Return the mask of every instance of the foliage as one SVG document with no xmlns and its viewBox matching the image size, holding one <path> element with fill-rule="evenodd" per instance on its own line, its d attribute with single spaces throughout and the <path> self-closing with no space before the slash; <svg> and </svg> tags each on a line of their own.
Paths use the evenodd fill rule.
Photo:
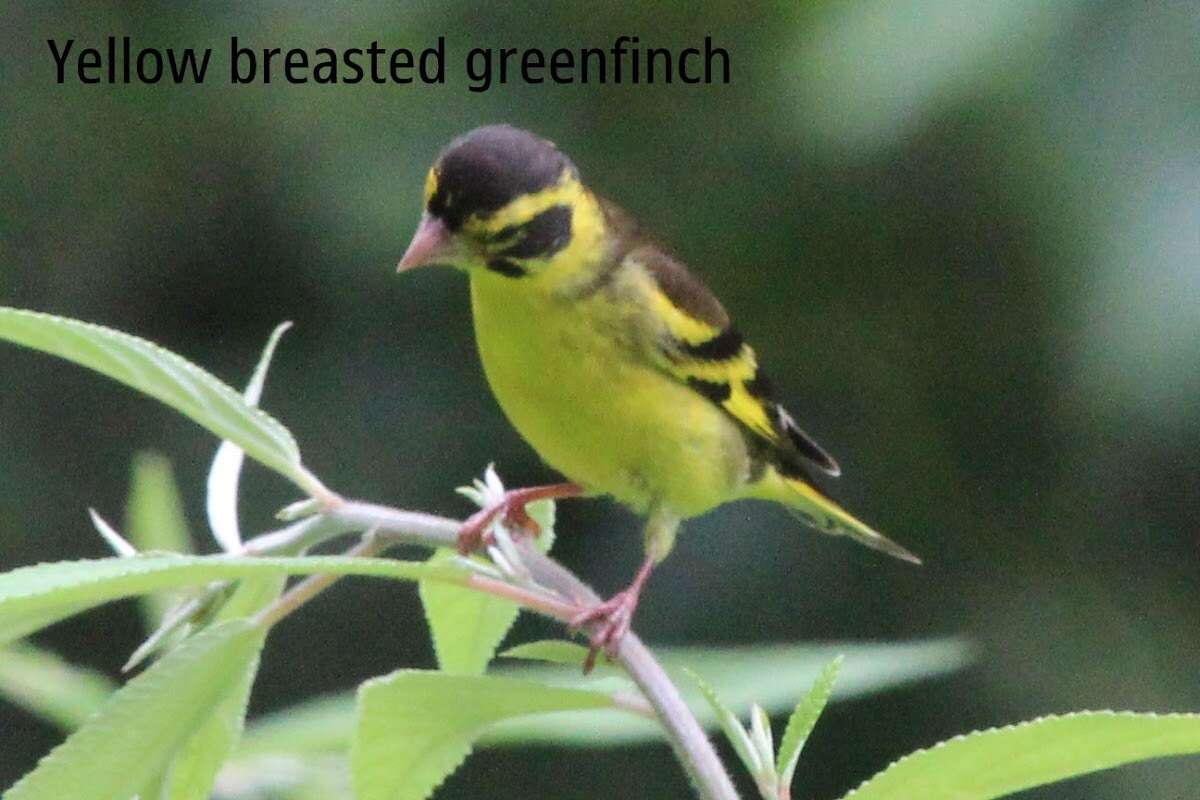
<svg viewBox="0 0 1200 800">
<path fill-rule="evenodd" d="M 1149 759 L 1200 752 L 1200 714 L 1147 714 L 1104 712 L 1083 712 L 1059 716 L 1052 716 L 1002 728 L 970 733 L 904 757 L 845 796 L 845 800 L 883 800 L 905 796 L 917 796 L 934 800 L 965 798 L 988 800 L 1082 774 Z"/>
<path fill-rule="evenodd" d="M 356 793 L 361 800 L 423 800 L 465 759 L 474 741 L 485 727 L 508 718 L 570 710 L 611 708 L 615 702 L 610 693 L 552 687 L 542 684 L 490 676 L 474 676 L 404 670 L 366 682 L 359 690 L 358 724 L 351 750 L 351 762 Z"/>
<path fill-rule="evenodd" d="M 165 766 L 238 679 L 245 661 L 258 647 L 266 630 L 246 620 L 234 620 L 214 626 L 190 638 L 160 661 L 116 692 L 71 736 L 44 758 L 37 767 L 4 795 L 11 800 L 37 800 L 53 798 L 110 798 L 134 796 Z"/>
<path fill-rule="evenodd" d="M 586 679 L 574 672 L 584 649 L 566 642 L 524 644 L 505 652 L 511 658 L 549 662 L 514 674 L 484 674 L 518 611 L 513 597 L 540 598 L 502 528 L 491 559 L 462 559 L 444 552 L 423 563 L 379 557 L 310 555 L 303 553 L 244 554 L 235 510 L 241 450 L 315 494 L 314 513 L 331 495 L 301 464 L 299 449 L 285 427 L 256 408 L 267 366 L 281 329 L 275 333 L 244 396 L 178 356 L 126 333 L 42 314 L 0 308 L 0 337 L 75 361 L 165 402 L 224 439 L 209 481 L 209 522 L 224 554 L 189 556 L 190 545 L 168 464 L 145 456 L 137 461 L 129 511 L 132 544 L 95 514 L 96 525 L 119 552 L 118 557 L 25 566 L 0 575 L 0 635 L 10 646 L 0 654 L 0 692 L 73 732 L 5 795 L 6 800 L 208 797 L 214 785 L 237 785 L 265 755 L 285 756 L 301 764 L 304 754 L 327 750 L 344 702 L 297 708 L 255 728 L 240 748 L 238 742 L 261 648 L 272 625 L 305 602 L 304 587 L 281 595 L 287 575 L 356 575 L 419 582 L 442 670 L 403 670 L 365 682 L 359 689 L 348 761 L 355 794 L 365 800 L 427 798 L 480 740 L 544 741 L 557 722 L 580 728 L 585 715 L 609 714 L 645 726 L 646 699 L 608 663 Z M 1200 751 L 1200 715 L 1082 714 L 1051 718 L 965 736 L 904 758 L 846 796 L 865 800 L 908 797 L 989 798 L 1133 761 Z M 696 678 L 698 690 L 710 709 L 706 722 L 721 725 L 765 798 L 787 798 L 802 749 L 832 692 L 841 657 L 816 670 L 829 653 L 785 647 L 732 651 L 662 650 L 663 661 L 675 674 L 687 666 L 717 682 L 719 690 Z M 16 640 L 104 602 L 186 589 L 192 591 L 169 607 L 160 600 L 145 602 L 147 624 L 161 624 L 175 636 L 154 638 L 165 650 L 158 660 L 114 692 L 106 680 Z M 949 641 L 912 645 L 848 646 L 843 677 L 856 676 L 856 691 L 871 690 L 952 669 L 966 660 L 962 645 Z M 805 670 L 816 679 L 792 711 L 776 754 L 767 711 L 784 711 L 777 689 Z M 274 789 L 301 798 L 343 779 L 335 766 L 300 768 Z M 750 729 L 744 728 L 722 695 L 743 701 L 747 688 L 770 702 L 752 704 Z M 553 506 L 535 509 L 549 545 L 553 537 Z M 492 471 L 473 491 L 482 499 L 502 488 Z M 510 588 L 503 599 L 480 592 L 479 577 Z M 631 735 L 627 732 L 589 742 L 601 746 Z"/>
</svg>

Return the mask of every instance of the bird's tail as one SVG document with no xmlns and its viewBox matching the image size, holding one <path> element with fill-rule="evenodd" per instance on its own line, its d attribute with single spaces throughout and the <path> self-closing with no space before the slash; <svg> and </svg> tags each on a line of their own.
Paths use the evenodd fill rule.
<svg viewBox="0 0 1200 800">
<path fill-rule="evenodd" d="M 881 534 L 852 515 L 814 486 L 802 479 L 778 475 L 782 490 L 775 498 L 783 502 L 792 514 L 816 530 L 833 535 L 845 535 L 869 547 L 914 564 L 921 564 L 921 559 L 907 549 Z"/>
</svg>

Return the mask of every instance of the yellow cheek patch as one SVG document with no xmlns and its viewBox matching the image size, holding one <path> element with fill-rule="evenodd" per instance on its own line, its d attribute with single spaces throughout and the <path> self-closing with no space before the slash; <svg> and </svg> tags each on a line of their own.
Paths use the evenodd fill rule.
<svg viewBox="0 0 1200 800">
<path fill-rule="evenodd" d="M 587 194 L 577 180 L 571 179 L 572 189 L 559 201 L 572 208 L 571 235 L 569 245 L 547 261 L 563 273 L 561 277 L 564 281 L 571 280 L 591 268 L 604 253 L 603 240 L 606 234 L 606 225 L 603 212 L 593 196 Z M 566 269 L 573 265 L 574 269 Z"/>
<path fill-rule="evenodd" d="M 506 257 L 530 272 L 540 286 L 549 290 L 573 286 L 583 279 L 605 253 L 602 243 L 607 231 L 604 213 L 596 199 L 590 195 L 571 170 L 565 170 L 554 185 L 518 197 L 494 213 L 484 216 L 473 215 L 466 220 L 462 229 L 469 235 L 487 241 L 490 249 L 501 250 L 516 243 L 521 234 L 520 227 L 557 206 L 565 206 L 571 210 L 570 236 L 566 246 L 547 258 L 526 258 Z M 505 230 L 512 230 L 512 236 L 501 236 Z"/>
</svg>

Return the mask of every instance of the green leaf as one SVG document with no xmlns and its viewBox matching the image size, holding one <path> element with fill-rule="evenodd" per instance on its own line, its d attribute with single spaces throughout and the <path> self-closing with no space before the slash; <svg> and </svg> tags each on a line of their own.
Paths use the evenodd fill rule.
<svg viewBox="0 0 1200 800">
<path fill-rule="evenodd" d="M 500 657 L 522 660 L 535 661 L 581 668 L 589 652 L 587 647 L 568 640 L 541 640 L 513 646 L 500 653 Z M 595 669 L 620 669 L 601 651 L 596 660 Z"/>
<path fill-rule="evenodd" d="M 5 800 L 116 800 L 128 798 L 144 788 L 238 678 L 247 653 L 257 651 L 266 630 L 240 620 L 219 624 L 189 639 L 110 697 L 101 709 L 4 795 Z"/>
<path fill-rule="evenodd" d="M 166 800 L 207 800 L 220 770 L 235 748 L 242 734 L 251 691 L 259 666 L 260 648 L 248 654 L 242 668 L 242 675 L 204 723 L 186 742 L 172 761 L 164 778 L 161 796 Z M 217 615 L 218 622 L 249 617 L 270 604 L 280 595 L 286 583 L 284 576 L 243 579 L 236 590 Z"/>
<path fill-rule="evenodd" d="M 164 796 L 164 784 L 165 776 L 160 773 L 151 777 L 138 791 L 136 800 L 161 800 Z"/>
<path fill-rule="evenodd" d="M 222 769 L 214 797 L 232 800 L 324 800 L 353 798 L 348 760 L 344 755 L 313 758 L 274 755 L 268 758 L 231 761 Z"/>
<path fill-rule="evenodd" d="M 706 728 L 715 728 L 719 722 L 699 692 L 683 674 L 685 666 L 704 676 L 730 708 L 748 708 L 756 701 L 772 714 L 787 713 L 795 706 L 796 687 L 811 683 L 830 660 L 841 653 L 847 658 L 839 676 L 836 699 L 847 699 L 951 672 L 971 661 L 971 648 L 959 639 L 935 639 L 908 643 L 845 643 L 752 646 L 723 648 L 653 647 L 653 651 L 679 686 L 686 701 Z M 489 740 L 599 746 L 661 739 L 661 733 L 654 722 L 623 714 L 600 712 L 585 714 L 562 714 L 547 718 L 522 720 L 498 726 L 489 736 Z M 501 673 L 531 680 L 577 686 L 589 684 L 576 669 L 548 666 L 504 669 Z"/>
<path fill-rule="evenodd" d="M 140 452 L 134 456 L 129 496 L 126 505 L 126 531 L 133 545 L 141 552 L 187 554 L 192 552 L 192 544 L 178 487 L 169 460 L 160 454 L 151 452 Z M 161 623 L 165 615 L 177 602 L 177 598 L 169 595 L 146 595 L 140 605 L 147 631 L 152 631 Z"/>
<path fill-rule="evenodd" d="M 88 669 L 70 664 L 55 654 L 24 643 L 15 643 L 0 650 L 0 696 L 36 715 L 68 731 L 74 730 L 117 689 L 106 676 Z"/>
<path fill-rule="evenodd" d="M 242 548 L 238 509 L 240 475 L 244 460 L 244 450 L 228 440 L 222 441 L 214 457 L 207 480 L 206 491 L 206 509 L 209 526 L 221 549 L 227 552 L 240 552 Z M 273 355 L 282 335 L 291 327 L 292 323 L 286 322 L 277 326 L 270 336 L 243 396 L 248 405 L 257 409 L 263 391 L 267 372 Z"/>
<path fill-rule="evenodd" d="M 236 756 L 239 761 L 261 757 L 272 757 L 286 754 L 306 756 L 345 753 L 352 739 L 355 723 L 355 698 L 351 692 L 342 692 L 317 697 L 251 720 L 237 748 Z"/>
<path fill-rule="evenodd" d="M 244 399 L 251 405 L 257 407 L 261 399 L 268 370 L 278 344 L 283 334 L 287 332 L 294 324 L 290 321 L 286 321 L 277 325 L 269 336 L 243 395 Z"/>
<path fill-rule="evenodd" d="M 323 573 L 370 576 L 404 580 L 434 579 L 456 581 L 462 579 L 462 573 L 447 565 L 434 565 L 383 558 L 352 558 L 335 556 L 285 557 L 218 556 L 145 556 L 43 564 L 19 569 L 0 575 L 0 644 L 9 641 L 95 606 L 121 598 L 179 587 L 240 578 Z"/>
<path fill-rule="evenodd" d="M 418 586 L 440 668 L 445 672 L 470 675 L 482 674 L 493 657 L 497 648 L 519 615 L 520 607 L 512 601 L 442 582 L 424 581 Z M 537 541 L 540 550 L 547 551 L 552 543 L 555 507 L 553 501 L 539 501 L 528 505 L 527 512 L 541 527 L 542 532 Z M 430 558 L 431 563 L 445 563 L 455 557 L 454 551 L 442 549 Z"/>
<path fill-rule="evenodd" d="M 234 442 L 252 457 L 305 488 L 311 488 L 311 478 L 302 467 L 298 446 L 289 431 L 275 419 L 248 404 L 239 393 L 207 372 L 177 355 L 146 340 L 115 330 L 71 319 L 19 309 L 0 307 L 0 338 L 63 358 L 101 373 L 165 403 L 223 439 Z"/>
<path fill-rule="evenodd" d="M 612 697 L 596 692 L 555 688 L 513 679 L 484 676 L 461 676 L 435 672 L 404 670 L 366 682 L 358 691 L 358 723 L 351 751 L 351 767 L 357 800 L 424 800 L 465 758 L 483 729 L 503 719 L 531 714 L 612 707 Z"/>
<path fill-rule="evenodd" d="M 135 453 L 132 464 L 130 490 L 126 505 L 125 529 L 132 543 L 143 553 L 165 553 L 190 554 L 193 549 L 182 500 L 170 460 L 160 453 L 149 451 Z"/>
<path fill-rule="evenodd" d="M 763 772 L 764 766 L 749 735 L 734 713 L 721 701 L 716 691 L 699 676 L 689 670 L 689 676 L 698 688 L 714 714 L 727 738 L 750 775 L 757 776 Z"/>
<path fill-rule="evenodd" d="M 774 797 L 778 794 L 776 777 L 773 766 L 774 746 L 774 741 L 771 729 L 770 719 L 766 711 L 759 704 L 754 704 L 751 708 L 751 715 L 750 740 L 754 745 L 759 761 L 763 766 L 759 773 L 760 779 L 768 778 L 771 789 L 766 796 Z"/>
<path fill-rule="evenodd" d="M 797 705 L 789 719 L 777 753 L 776 770 L 783 786 L 791 786 L 795 768 L 802 750 L 816 723 L 832 695 L 837 676 L 844 659 L 840 654 L 828 663 L 806 694 Z"/>
<path fill-rule="evenodd" d="M 706 680 L 719 689 L 726 702 L 734 707 L 746 707 L 755 702 L 772 711 L 792 708 L 797 687 L 813 681 L 833 658 L 843 656 L 844 662 L 839 672 L 837 698 L 858 697 L 885 687 L 902 685 L 955 671 L 968 664 L 973 658 L 973 648 L 961 639 L 942 638 L 903 642 L 842 642 L 764 645 L 722 648 L 654 648 L 669 672 L 685 666 L 704 673 Z"/>
<path fill-rule="evenodd" d="M 848 699 L 948 672 L 966 663 L 971 650 L 960 641 L 943 639 L 904 643 L 789 645 L 737 648 L 652 648 L 681 677 L 681 666 L 692 666 L 703 672 L 724 699 L 737 698 L 735 707 L 748 708 L 755 697 L 772 714 L 786 714 L 794 707 L 796 687 L 812 683 L 831 659 L 841 652 L 847 655 L 833 700 Z M 336 753 L 344 750 L 353 732 L 353 698 L 348 694 L 324 696 L 251 721 L 238 752 L 239 756 L 287 753 Z M 601 747 L 663 740 L 660 725 L 615 709 L 532 716 L 500 723 L 484 733 L 483 741 L 490 745 L 550 744 L 558 746 Z M 572 667 L 504 668 L 499 675 L 574 688 L 637 691 L 630 681 L 608 669 L 583 678 L 578 668 L 587 649 L 569 642 L 557 640 L 522 645 L 505 652 L 561 658 Z M 709 731 L 719 727 L 719 720 L 698 689 L 693 689 L 690 681 L 681 680 L 677 683 L 698 719 Z"/>
<path fill-rule="evenodd" d="M 260 650 L 247 657 L 241 680 L 235 684 L 198 731 L 191 736 L 173 760 L 164 778 L 160 795 L 166 800 L 207 800 L 222 766 L 231 754 L 242 734 L 251 691 L 258 671 Z M 245 451 L 227 440 L 221 442 L 214 459 L 207 481 L 206 508 L 212 534 L 225 552 L 239 552 L 242 548 L 237 508 L 240 475 Z M 244 578 L 234 593 L 218 612 L 217 621 L 250 617 L 279 598 L 286 583 L 285 577 Z M 270 336 L 243 396 L 249 405 L 257 407 L 262 394 L 269 365 L 280 338 L 292 325 L 288 322 L 276 327 Z"/>
<path fill-rule="evenodd" d="M 518 604 L 512 601 L 441 582 L 423 581 L 419 585 L 419 592 L 440 669 L 448 673 L 468 675 L 481 675 L 492 658 L 495 650 L 515 621 L 520 611 Z M 432 564 L 444 564 L 454 560 L 456 552 L 444 549 L 436 552 L 428 562 Z"/>
<path fill-rule="evenodd" d="M 186 740 L 170 763 L 162 784 L 161 797 L 165 800 L 206 800 L 211 796 L 213 785 L 222 766 L 233 751 L 241 735 L 252 686 L 257 673 L 260 647 L 245 654 L 240 674 L 202 724 Z"/>
<path fill-rule="evenodd" d="M 1108 712 L 1083 712 L 1060 716 L 1051 716 L 1011 726 L 961 736 L 904 757 L 845 796 L 857 800 L 898 800 L 919 797 L 923 800 L 985 800 L 1120 765 L 1167 756 L 1200 753 L 1200 714 L 1176 714 L 1166 715 Z"/>
</svg>

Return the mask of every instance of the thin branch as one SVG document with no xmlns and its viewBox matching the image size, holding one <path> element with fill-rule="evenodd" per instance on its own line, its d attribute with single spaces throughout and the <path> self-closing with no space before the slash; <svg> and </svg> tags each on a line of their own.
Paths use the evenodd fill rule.
<svg viewBox="0 0 1200 800">
<path fill-rule="evenodd" d="M 478 574 L 467 577 L 466 584 L 471 588 L 511 600 L 533 611 L 556 619 L 563 622 L 569 622 L 578 612 L 578 607 L 562 600 L 539 591 Z"/>
<path fill-rule="evenodd" d="M 246 542 L 245 552 L 255 554 L 297 552 L 353 530 L 372 531 L 346 555 L 374 555 L 394 545 L 416 545 L 436 548 L 455 547 L 461 521 L 358 501 L 344 500 L 329 492 L 331 498 L 319 514 Z M 661 665 L 632 631 L 623 637 L 616 661 L 637 685 L 660 722 L 679 761 L 704 800 L 739 800 L 735 789 L 708 738 Z M 528 540 L 518 543 L 521 558 L 537 586 L 552 594 L 476 574 L 467 578 L 468 587 L 510 599 L 534 611 L 566 623 L 581 609 L 602 601 L 595 591 L 562 565 L 540 552 Z M 272 624 L 303 605 L 338 579 L 332 575 L 314 575 L 297 584 L 260 616 Z M 645 714 L 646 708 L 630 702 L 629 710 Z"/>
<path fill-rule="evenodd" d="M 631 692 L 615 692 L 611 697 L 619 708 L 652 721 L 658 721 L 658 717 L 654 709 L 642 694 Z"/>
<path fill-rule="evenodd" d="M 334 574 L 323 573 L 309 576 L 292 587 L 277 600 L 258 614 L 255 621 L 269 628 L 298 609 L 334 583 L 342 576 Z M 357 544 L 343 554 L 348 557 L 366 557 L 378 555 L 386 546 L 376 539 L 372 532 L 368 531 Z"/>
<path fill-rule="evenodd" d="M 316 513 L 277 530 L 260 535 L 244 543 L 243 552 L 249 555 L 277 555 L 305 550 L 347 533 L 375 528 L 384 546 L 413 545 L 428 547 L 455 547 L 460 522 L 423 513 L 406 511 L 368 503 L 340 499 L 331 503 L 323 513 Z"/>
<path fill-rule="evenodd" d="M 458 534 L 462 522 L 419 512 L 407 511 L 370 503 L 344 500 L 323 514 L 330 519 L 360 529 L 374 528 L 381 539 L 388 545 L 410 544 L 428 547 L 456 547 Z"/>
<path fill-rule="evenodd" d="M 677 688 L 643 642 L 631 630 L 622 639 L 617 660 L 638 686 L 658 715 L 674 751 L 703 798 L 728 800 L 738 796 L 720 760 L 702 728 L 683 700 Z M 581 606 L 591 605 L 602 600 L 593 590 L 562 565 L 523 541 L 522 556 L 537 583 L 552 589 Z"/>
<path fill-rule="evenodd" d="M 288 555 L 302 552 L 331 539 L 363 528 L 357 528 L 321 515 L 315 515 L 300 520 L 283 528 L 256 536 L 243 544 L 242 553 L 246 555 Z"/>
<path fill-rule="evenodd" d="M 638 686 L 657 714 L 676 755 L 704 800 L 738 800 L 738 795 L 715 750 L 675 686 L 649 650 L 632 631 L 622 639 L 617 661 Z M 393 544 L 414 544 L 432 547 L 453 547 L 461 524 L 455 520 L 354 501 L 341 501 L 331 505 L 322 515 L 334 523 L 330 530 L 336 529 L 338 523 L 351 527 L 374 529 L 374 541 L 383 547 Z M 562 565 L 542 553 L 526 540 L 519 544 L 522 559 L 537 584 L 567 600 L 566 606 L 525 589 L 476 575 L 469 579 L 479 590 L 495 592 L 501 585 L 509 598 L 528 604 L 531 609 L 561 620 L 569 619 L 571 612 L 600 602 L 601 598 L 588 586 Z"/>
</svg>

